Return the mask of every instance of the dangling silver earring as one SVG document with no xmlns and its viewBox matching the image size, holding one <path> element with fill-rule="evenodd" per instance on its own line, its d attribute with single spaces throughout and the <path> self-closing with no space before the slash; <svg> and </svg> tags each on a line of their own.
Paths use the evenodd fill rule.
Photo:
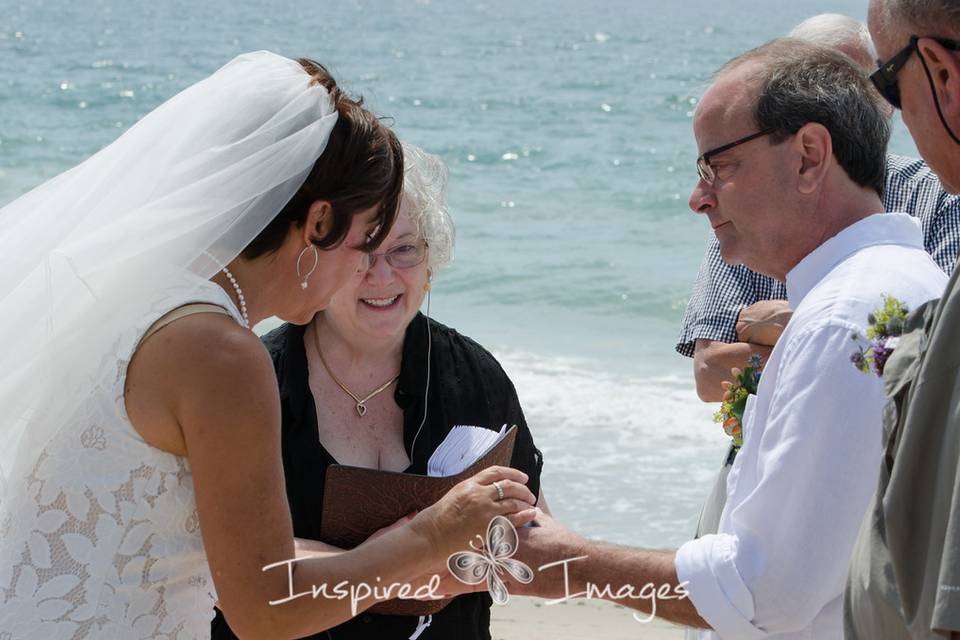
<svg viewBox="0 0 960 640">
<path fill-rule="evenodd" d="M 302 289 L 307 289 L 308 285 L 308 280 L 318 265 L 319 258 L 318 251 L 315 245 L 311 244 L 302 250 L 298 257 L 297 264 L 296 266 L 298 279 L 302 278 L 300 283 Z M 311 248 L 313 251 L 314 262 L 308 273 L 302 274 L 301 263 L 304 256 Z"/>
</svg>

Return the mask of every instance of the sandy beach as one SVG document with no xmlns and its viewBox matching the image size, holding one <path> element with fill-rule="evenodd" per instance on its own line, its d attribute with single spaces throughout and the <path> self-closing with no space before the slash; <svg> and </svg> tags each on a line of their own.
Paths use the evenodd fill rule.
<svg viewBox="0 0 960 640">
<path fill-rule="evenodd" d="M 638 622 L 633 616 L 633 610 L 605 601 L 589 600 L 578 600 L 547 606 L 544 600 L 535 598 L 513 597 L 505 607 L 494 606 L 491 613 L 491 632 L 494 640 L 580 640 L 588 637 L 609 640 L 682 640 L 684 636 L 683 628 L 657 619 L 647 623 Z"/>
</svg>

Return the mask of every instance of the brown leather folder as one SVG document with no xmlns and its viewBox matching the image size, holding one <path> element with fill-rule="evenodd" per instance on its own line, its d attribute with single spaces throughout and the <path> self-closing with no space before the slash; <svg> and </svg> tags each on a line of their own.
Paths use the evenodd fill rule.
<svg viewBox="0 0 960 640">
<path fill-rule="evenodd" d="M 516 435 L 516 426 L 512 426 L 500 442 L 462 473 L 447 477 L 436 477 L 385 471 L 342 465 L 330 465 L 326 472 L 321 525 L 321 541 L 345 549 L 353 549 L 378 530 L 413 512 L 424 509 L 435 503 L 456 484 L 491 466 L 509 466 L 512 457 Z M 395 599 L 373 606 L 369 612 L 388 615 L 431 615 L 444 608 L 451 600 L 423 601 Z"/>
</svg>

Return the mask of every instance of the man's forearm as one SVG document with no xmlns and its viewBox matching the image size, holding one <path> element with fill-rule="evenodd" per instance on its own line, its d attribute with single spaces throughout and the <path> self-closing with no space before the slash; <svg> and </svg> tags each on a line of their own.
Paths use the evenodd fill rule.
<svg viewBox="0 0 960 640">
<path fill-rule="evenodd" d="M 742 368 L 748 366 L 749 359 L 757 353 L 766 361 L 772 351 L 772 347 L 743 342 L 731 343 L 699 339 L 696 342 L 694 358 L 694 371 L 698 396 L 703 402 L 720 402 L 724 393 L 721 382 L 731 380 L 731 368 Z"/>
<path fill-rule="evenodd" d="M 686 626 L 701 628 L 710 628 L 708 624 L 702 619 L 680 583 L 675 568 L 675 550 L 642 550 L 601 543 L 594 543 L 585 549 L 590 557 L 572 572 L 587 591 L 592 584 L 592 596 L 598 596 L 644 613 Z"/>
<path fill-rule="evenodd" d="M 655 616 L 682 625 L 701 628 L 709 628 L 697 612 L 678 579 L 674 564 L 675 552 L 671 550 L 642 550 L 588 541 L 568 557 L 534 568 L 536 575 L 534 583 L 528 587 L 518 586 L 522 594 L 546 597 L 556 600 L 576 598 L 603 599 L 631 608 L 643 614 L 635 616 L 641 621 L 647 621 Z"/>
</svg>

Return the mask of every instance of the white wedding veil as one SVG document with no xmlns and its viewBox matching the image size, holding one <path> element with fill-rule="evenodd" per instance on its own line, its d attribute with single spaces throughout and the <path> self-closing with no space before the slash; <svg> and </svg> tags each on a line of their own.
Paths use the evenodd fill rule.
<svg viewBox="0 0 960 640">
<path fill-rule="evenodd" d="M 82 402 L 104 381 L 117 379 L 115 344 L 161 289 L 186 272 L 207 279 L 241 252 L 292 198 L 323 151 L 338 116 L 326 89 L 312 79 L 299 63 L 266 51 L 242 55 L 156 108 L 105 149 L 0 209 L 0 476 L 0 517 L 7 497 L 33 465 L 46 443 L 73 419 Z"/>
</svg>

